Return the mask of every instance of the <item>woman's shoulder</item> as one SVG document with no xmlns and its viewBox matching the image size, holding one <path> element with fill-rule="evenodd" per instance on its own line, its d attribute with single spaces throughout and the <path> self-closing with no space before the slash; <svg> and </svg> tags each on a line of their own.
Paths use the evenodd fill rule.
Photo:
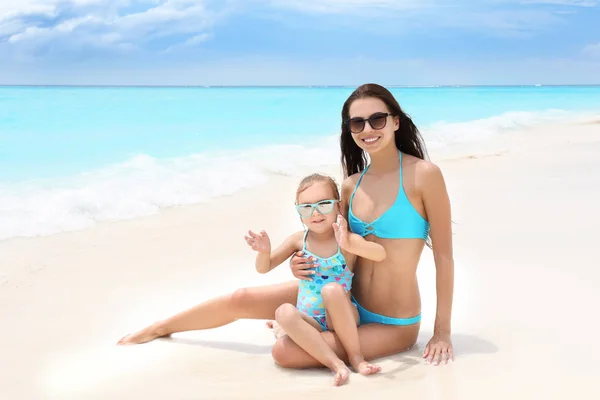
<svg viewBox="0 0 600 400">
<path fill-rule="evenodd" d="M 425 177 L 442 173 L 439 166 L 431 161 L 422 159 L 408 154 L 404 154 L 405 160 L 407 161 L 407 165 L 414 169 L 415 173 L 424 177 Z"/>
<path fill-rule="evenodd" d="M 421 159 L 410 155 L 406 155 L 408 165 L 411 169 L 416 179 L 417 188 L 422 190 L 428 187 L 435 186 L 439 186 L 440 184 L 444 184 L 444 178 L 440 167 L 436 164 L 428 160 Z"/>
<path fill-rule="evenodd" d="M 342 197 L 345 197 L 344 194 L 348 194 L 349 195 L 354 189 L 356 185 L 361 174 L 360 172 L 352 175 L 351 175 L 343 180 L 341 185 Z"/>
</svg>

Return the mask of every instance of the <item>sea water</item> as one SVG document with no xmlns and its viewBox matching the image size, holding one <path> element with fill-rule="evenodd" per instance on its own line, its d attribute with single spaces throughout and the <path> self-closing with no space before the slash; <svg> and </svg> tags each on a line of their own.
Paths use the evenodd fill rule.
<svg viewBox="0 0 600 400">
<path fill-rule="evenodd" d="M 302 168 L 334 165 L 339 162 L 338 140 L 342 104 L 355 87 L 0 87 L 0 240 L 21 236 L 35 236 L 85 228 L 99 221 L 114 221 L 158 213 L 163 208 L 204 202 L 264 183 L 274 174 L 294 175 Z M 600 114 L 600 86 L 521 86 L 517 87 L 389 87 L 403 108 L 419 127 L 430 150 L 463 143 L 475 142 L 540 123 L 557 122 Z"/>
</svg>

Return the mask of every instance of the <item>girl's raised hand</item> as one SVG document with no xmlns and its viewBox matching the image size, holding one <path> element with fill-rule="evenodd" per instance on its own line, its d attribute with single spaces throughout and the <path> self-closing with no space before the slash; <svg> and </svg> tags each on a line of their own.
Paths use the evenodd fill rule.
<svg viewBox="0 0 600 400">
<path fill-rule="evenodd" d="M 347 249 L 349 241 L 348 227 L 347 222 L 343 216 L 339 213 L 336 223 L 333 224 L 334 231 L 336 240 L 342 249 Z"/>
<path fill-rule="evenodd" d="M 254 233 L 253 231 L 249 230 L 247 235 L 245 237 L 246 242 L 252 249 L 258 252 L 265 253 L 271 253 L 271 244 L 270 239 L 267 233 L 263 230 L 258 233 Z"/>
</svg>

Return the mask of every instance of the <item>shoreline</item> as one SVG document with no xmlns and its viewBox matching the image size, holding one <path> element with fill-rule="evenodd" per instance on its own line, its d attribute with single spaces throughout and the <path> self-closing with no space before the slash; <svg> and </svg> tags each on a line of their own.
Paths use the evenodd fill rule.
<svg viewBox="0 0 600 400">
<path fill-rule="evenodd" d="M 456 361 L 444 367 L 427 366 L 420 355 L 432 332 L 436 306 L 434 254 L 425 247 L 417 274 L 422 300 L 423 318 L 417 344 L 409 351 L 377 360 L 384 370 L 372 379 L 352 374 L 348 386 L 331 388 L 330 373 L 325 369 L 285 370 L 275 366 L 269 353 L 274 339 L 261 320 L 243 320 L 217 329 L 187 332 L 141 345 L 121 347 L 115 344 L 120 337 L 149 323 L 234 289 L 293 279 L 285 263 L 266 275 L 257 274 L 253 265 L 254 255 L 242 238 L 247 229 L 266 230 L 275 244 L 301 226 L 292 204 L 298 178 L 277 175 L 264 186 L 251 188 L 209 203 L 171 209 L 149 217 L 100 224 L 85 230 L 0 242 L 0 319 L 7 328 L 0 333 L 0 342 L 7 362 L 0 365 L 0 397 L 10 399 L 99 399 L 116 398 L 231 399 L 330 398 L 335 394 L 357 399 L 377 395 L 386 398 L 400 394 L 411 398 L 480 399 L 482 392 L 490 399 L 541 397 L 554 400 L 598 392 L 592 378 L 600 374 L 600 349 L 584 345 L 600 325 L 588 312 L 600 299 L 596 284 L 600 279 L 595 253 L 600 215 L 593 211 L 600 202 L 600 123 L 567 127 L 559 126 L 528 131 L 529 135 L 480 146 L 480 150 L 498 145 L 509 150 L 496 156 L 440 160 L 432 154 L 431 160 L 442 167 L 452 204 L 454 255 L 456 268 L 452 326 Z M 339 177 L 340 169 L 312 168 Z M 268 378 L 268 387 L 260 382 Z"/>
<path fill-rule="evenodd" d="M 430 161 L 441 165 L 465 159 L 476 159 L 499 156 L 516 151 L 522 151 L 522 148 L 511 148 L 511 143 L 516 142 L 530 149 L 534 149 L 540 145 L 544 146 L 544 140 L 556 140 L 553 136 L 545 137 L 545 131 L 557 128 L 557 125 L 541 123 L 525 129 L 513 129 L 491 138 L 477 140 L 477 141 L 452 144 L 444 148 L 436 148 L 432 150 L 425 142 Z M 336 153 L 331 158 L 334 163 L 321 163 L 320 167 L 315 168 L 307 167 L 298 167 L 295 173 L 283 173 L 271 172 L 267 174 L 267 181 L 254 186 L 237 188 L 233 193 L 213 197 L 197 203 L 159 207 L 159 212 L 113 220 L 97 220 L 89 226 L 44 234 L 15 236 L 0 239 L 0 249 L 3 244 L 15 241 L 49 237 L 67 234 L 71 232 L 80 232 L 100 226 L 147 219 L 170 213 L 176 210 L 209 205 L 221 199 L 239 195 L 258 188 L 267 186 L 281 177 L 294 178 L 299 178 L 305 174 L 322 171 L 333 176 L 340 185 L 342 173 L 341 167 L 334 162 L 339 159 L 339 149 L 335 148 Z M 565 128 L 600 124 L 600 116 L 574 120 L 558 125 Z M 587 134 L 581 140 L 591 140 L 593 135 Z"/>
</svg>

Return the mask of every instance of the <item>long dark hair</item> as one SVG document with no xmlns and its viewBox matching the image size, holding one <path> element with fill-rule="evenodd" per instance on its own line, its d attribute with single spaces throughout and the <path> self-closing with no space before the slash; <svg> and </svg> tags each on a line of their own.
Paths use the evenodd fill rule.
<svg viewBox="0 0 600 400">
<path fill-rule="evenodd" d="M 390 91 L 384 87 L 377 84 L 370 83 L 361 85 L 350 95 L 343 105 L 340 143 L 341 147 L 341 160 L 344 170 L 344 178 L 363 170 L 365 169 L 367 160 L 365 152 L 354 142 L 348 123 L 350 106 L 355 100 L 372 97 L 382 100 L 388 108 L 390 113 L 399 117 L 399 128 L 395 132 L 395 141 L 396 147 L 404 153 L 414 156 L 421 159 L 425 159 L 426 155 L 426 148 L 420 132 L 411 119 L 402 109 Z"/>
</svg>

